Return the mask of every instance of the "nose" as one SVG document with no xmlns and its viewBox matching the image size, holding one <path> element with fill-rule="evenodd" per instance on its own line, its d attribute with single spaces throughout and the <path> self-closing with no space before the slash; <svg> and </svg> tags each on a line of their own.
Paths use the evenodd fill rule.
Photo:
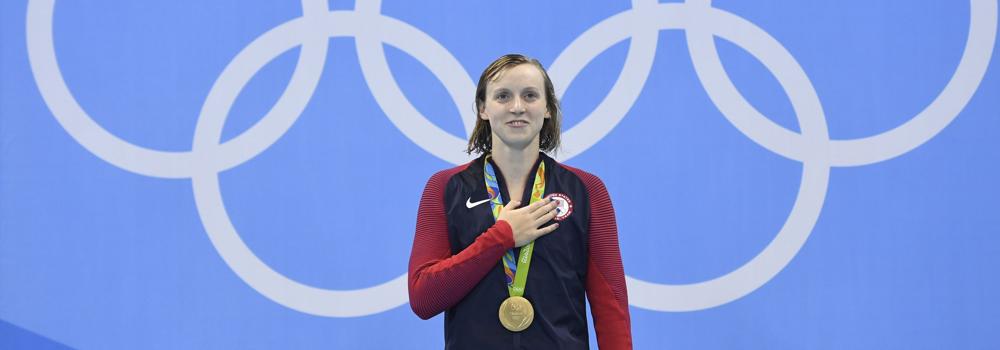
<svg viewBox="0 0 1000 350">
<path fill-rule="evenodd" d="M 515 97 L 511 105 L 510 112 L 514 114 L 520 114 L 525 112 L 525 105 L 523 100 L 519 97 Z"/>
</svg>

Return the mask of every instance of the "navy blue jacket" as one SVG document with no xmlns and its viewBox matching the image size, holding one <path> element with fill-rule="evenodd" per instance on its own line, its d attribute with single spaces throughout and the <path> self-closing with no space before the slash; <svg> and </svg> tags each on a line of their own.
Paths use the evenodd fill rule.
<svg viewBox="0 0 1000 350">
<path fill-rule="evenodd" d="M 424 319 L 445 311 L 445 343 L 447 349 L 589 349 L 585 297 L 589 294 L 600 346 L 604 348 L 631 348 L 627 296 L 618 245 L 613 208 L 603 184 L 597 177 L 577 169 L 562 165 L 542 153 L 538 161 L 546 163 L 546 196 L 554 193 L 569 199 L 563 207 L 571 206 L 567 214 L 560 214 L 559 228 L 535 241 L 535 246 L 524 295 L 534 306 L 535 316 L 531 326 L 520 332 L 511 332 L 501 326 L 498 316 L 499 305 L 509 296 L 500 260 L 505 251 L 514 245 L 510 227 L 505 221 L 495 222 L 491 212 L 483 174 L 484 156 L 464 165 L 437 173 L 428 181 L 418 213 L 417 228 L 410 263 L 409 285 L 411 308 Z M 494 163 L 503 200 L 509 199 L 502 172 Z M 521 197 L 526 206 L 531 192 L 530 182 L 538 166 L 536 162 Z"/>
</svg>

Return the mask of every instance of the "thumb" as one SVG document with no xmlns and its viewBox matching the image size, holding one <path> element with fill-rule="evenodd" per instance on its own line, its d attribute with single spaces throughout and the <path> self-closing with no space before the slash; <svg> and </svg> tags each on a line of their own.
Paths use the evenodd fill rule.
<svg viewBox="0 0 1000 350">
<path fill-rule="evenodd" d="M 503 210 L 513 210 L 517 208 L 520 204 L 520 201 L 515 201 L 511 200 L 513 201 L 508 202 L 508 204 L 504 206 Z"/>
</svg>

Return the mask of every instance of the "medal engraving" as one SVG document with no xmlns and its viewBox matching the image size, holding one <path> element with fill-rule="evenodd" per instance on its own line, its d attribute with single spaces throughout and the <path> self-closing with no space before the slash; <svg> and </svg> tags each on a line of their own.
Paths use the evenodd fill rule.
<svg viewBox="0 0 1000 350">
<path fill-rule="evenodd" d="M 506 300 L 501 304 L 499 311 L 499 318 L 502 325 L 507 329 L 513 332 L 519 332 L 524 330 L 532 323 L 534 315 L 533 307 L 527 299 L 517 296 L 506 298 Z"/>
</svg>

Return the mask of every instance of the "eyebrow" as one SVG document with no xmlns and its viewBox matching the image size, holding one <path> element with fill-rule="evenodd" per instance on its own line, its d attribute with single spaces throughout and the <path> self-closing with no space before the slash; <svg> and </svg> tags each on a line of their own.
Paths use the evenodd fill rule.
<svg viewBox="0 0 1000 350">
<path fill-rule="evenodd" d="M 497 87 L 492 90 L 492 94 L 493 93 L 504 91 L 508 91 L 506 92 L 512 91 L 512 89 L 505 87 Z M 520 91 L 530 91 L 537 92 L 537 90 L 541 90 L 543 89 L 536 87 L 532 86 L 528 86 L 524 88 Z"/>
</svg>

